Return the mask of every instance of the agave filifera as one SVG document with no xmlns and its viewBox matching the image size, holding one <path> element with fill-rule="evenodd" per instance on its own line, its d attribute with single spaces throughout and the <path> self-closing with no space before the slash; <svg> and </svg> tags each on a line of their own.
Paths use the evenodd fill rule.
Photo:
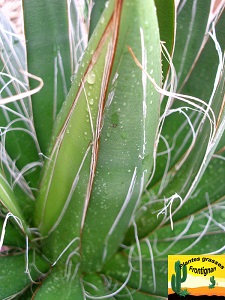
<svg viewBox="0 0 225 300">
<path fill-rule="evenodd" d="M 0 269 L 1 278 L 0 299 L 146 299 L 167 298 L 167 255 L 177 253 L 222 253 L 224 246 L 223 240 L 224 190 L 223 180 L 224 168 L 224 37 L 224 17 L 222 5 L 216 12 L 214 22 L 209 22 L 211 1 L 181 1 L 177 7 L 175 1 L 131 0 L 96 1 L 93 7 L 91 1 L 45 1 L 23 0 L 26 53 L 23 44 L 14 33 L 7 20 L 2 15 L 1 30 L 1 164 L 0 189 L 1 211 L 0 223 L 2 227 Z"/>
</svg>

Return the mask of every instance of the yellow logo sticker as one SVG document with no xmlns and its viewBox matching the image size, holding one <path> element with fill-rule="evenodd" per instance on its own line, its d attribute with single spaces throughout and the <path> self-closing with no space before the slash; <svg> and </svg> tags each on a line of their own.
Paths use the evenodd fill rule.
<svg viewBox="0 0 225 300">
<path fill-rule="evenodd" d="M 180 299 L 178 298 L 185 299 L 182 297 L 188 296 L 186 299 L 191 299 L 191 296 L 224 296 L 218 298 L 220 299 L 225 298 L 225 255 L 168 255 L 168 299 Z M 204 299 L 199 297 L 198 299 Z"/>
</svg>

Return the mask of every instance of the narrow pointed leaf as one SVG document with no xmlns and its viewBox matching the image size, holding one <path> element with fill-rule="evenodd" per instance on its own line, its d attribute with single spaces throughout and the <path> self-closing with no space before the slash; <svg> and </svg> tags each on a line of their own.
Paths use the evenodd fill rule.
<svg viewBox="0 0 225 300">
<path fill-rule="evenodd" d="M 184 80 L 186 80 L 193 67 L 193 64 L 196 58 L 199 51 L 204 38 L 206 31 L 211 3 L 210 0 L 203 1 L 192 0 L 188 1 L 180 1 L 178 9 L 177 34 L 174 56 L 174 63 L 177 73 L 178 79 L 178 83 L 179 87 L 183 84 Z"/>
<path fill-rule="evenodd" d="M 129 296 L 127 287 L 128 287 L 135 291 L 136 290 L 142 293 L 147 295 L 146 300 L 149 296 L 156 297 L 167 297 L 167 263 L 166 259 L 156 259 L 150 256 L 149 243 L 143 242 L 141 245 L 141 251 L 142 257 L 138 257 L 138 250 L 133 248 L 133 252 L 131 249 L 118 253 L 111 258 L 104 268 L 104 274 L 109 277 L 112 281 L 111 288 L 114 290 L 119 289 L 120 285 L 124 285 L 123 293 L 127 292 Z M 119 285 L 114 287 L 115 281 L 119 283 Z"/>
<path fill-rule="evenodd" d="M 172 109 L 173 113 L 169 114 L 165 119 L 161 136 L 165 138 L 160 140 L 158 148 L 157 167 L 152 181 L 149 187 L 153 188 L 155 184 L 160 181 L 167 169 L 171 169 L 175 164 L 179 162 L 188 150 L 191 145 L 193 139 L 193 135 L 188 119 L 189 117 L 195 131 L 199 123 L 202 118 L 202 114 L 197 111 L 187 110 L 183 107 L 191 107 L 183 101 L 175 100 Z M 196 97 L 203 100 L 207 103 L 211 96 L 218 66 L 218 56 L 216 52 L 215 45 L 210 36 L 203 51 L 193 69 L 193 73 L 181 92 L 182 94 Z M 224 38 L 224 34 L 225 18 L 223 13 L 216 24 L 216 35 L 222 51 L 225 47 Z M 169 157 L 167 152 L 170 148 Z M 163 102 L 167 100 L 164 98 Z M 167 153 L 164 155 L 161 153 Z M 168 147 L 166 144 L 167 141 Z"/>
<path fill-rule="evenodd" d="M 69 33 L 71 57 L 71 73 L 75 74 L 79 66 L 80 60 L 87 46 L 88 38 L 88 34 L 89 10 L 91 6 L 91 2 L 90 4 L 84 1 L 74 0 L 68 2 L 68 15 L 69 29 Z M 73 77 L 72 74 L 71 81 Z"/>
<path fill-rule="evenodd" d="M 21 96 L 21 100 L 14 101 L 9 103 L 11 97 L 18 95 L 22 93 L 28 92 L 28 80 L 27 75 L 23 73 L 26 69 L 25 49 L 22 40 L 13 30 L 7 19 L 1 14 L 0 41 L 1 50 L 0 55 L 0 68 L 1 72 L 0 83 L 0 92 L 1 96 L 0 109 L 1 143 L 1 163 L 6 165 L 4 172 L 8 173 L 12 180 L 17 182 L 18 185 L 26 180 L 30 183 L 26 185 L 25 193 L 31 198 L 33 197 L 33 192 L 30 188 L 37 188 L 39 173 L 40 172 L 41 160 L 38 154 L 40 151 L 35 131 L 34 130 L 32 122 L 32 111 L 30 99 Z M 36 88 L 39 83 L 32 79 Z M 10 159 L 6 157 L 10 155 Z"/>
<path fill-rule="evenodd" d="M 93 5 L 91 12 L 90 24 L 89 31 L 89 38 L 90 38 L 96 26 L 99 21 L 102 14 L 105 8 L 108 4 L 108 0 L 101 0 L 94 2 Z"/>
<path fill-rule="evenodd" d="M 189 215 L 205 208 L 210 204 L 217 203 L 224 200 L 225 195 L 224 176 L 225 162 L 224 158 L 225 154 L 223 148 L 221 153 L 221 150 L 213 156 L 204 174 L 199 183 L 195 193 L 191 196 L 191 201 L 188 201 L 174 214 L 173 219 L 174 221 L 179 220 Z M 192 205 L 194 201 L 195 205 Z"/>
<path fill-rule="evenodd" d="M 172 200 L 173 210 L 181 206 L 181 199 L 187 200 L 193 194 L 195 189 L 205 170 L 222 136 L 224 129 L 224 65 L 220 70 L 217 77 L 219 81 L 215 82 L 215 86 L 209 85 L 201 91 L 198 87 L 205 84 L 205 78 L 203 74 L 207 74 L 208 66 L 206 62 L 211 58 L 215 65 L 214 67 L 215 73 L 218 66 L 218 55 L 216 51 L 214 42 L 209 40 L 206 47 L 199 58 L 198 62 L 190 77 L 190 78 L 184 89 L 185 94 L 191 90 L 193 95 L 206 100 L 206 104 L 209 100 L 211 110 L 210 115 L 211 120 L 215 117 L 213 133 L 211 127 L 212 123 L 204 117 L 202 112 L 194 113 L 194 117 L 197 121 L 194 125 L 196 135 L 193 146 L 190 149 L 190 144 L 181 158 L 177 161 L 175 165 L 168 170 L 164 171 L 163 180 L 158 182 L 149 189 L 150 193 L 143 195 L 142 207 L 137 211 L 137 218 L 139 226 L 143 232 L 139 232 L 140 236 L 144 236 L 161 223 L 165 221 L 165 215 L 160 214 L 157 219 L 157 215 L 165 206 L 165 204 Z M 218 33 L 218 39 L 221 44 L 222 50 L 224 47 L 223 33 L 223 29 L 225 18 L 222 16 L 217 25 Z M 189 125 L 189 133 L 192 138 L 193 133 Z M 182 141 L 183 135 L 180 136 L 181 146 L 183 148 Z M 167 126 L 169 126 L 169 122 L 173 118 L 169 118 Z M 179 123 L 175 123 L 175 127 L 179 126 Z M 153 216 L 149 219 L 149 212 Z M 196 120 L 191 118 L 191 123 Z M 213 82 L 212 78 L 210 76 L 210 82 Z M 167 214 L 167 220 L 171 216 Z M 198 77 L 198 83 L 195 82 Z M 127 237 L 132 233 L 130 231 Z M 165 157 L 168 158 L 167 152 Z M 202 122 L 201 127 L 199 122 Z M 171 136 L 174 136 L 174 131 Z M 192 202 L 191 198 L 189 201 Z"/>
<path fill-rule="evenodd" d="M 219 254 L 224 252 L 224 200 L 219 203 L 216 203 L 197 213 L 179 221 L 174 223 L 174 231 L 171 230 L 170 224 L 161 227 L 155 232 L 131 247 L 115 255 L 106 265 L 104 269 L 104 273 L 120 283 L 127 282 L 127 286 L 131 287 L 140 291 L 156 297 L 167 296 L 168 283 L 167 276 L 167 261 L 168 255 L 176 254 L 195 254 L 197 255 L 210 253 Z M 111 289 L 116 283 L 111 279 Z M 129 295 L 126 287 L 122 293 Z"/>
<path fill-rule="evenodd" d="M 70 51 L 68 21 L 67 6 L 66 1 L 37 1 L 23 0 L 24 18 L 27 54 L 28 71 L 32 74 L 41 77 L 44 83 L 43 89 L 38 93 L 32 96 L 32 103 L 34 118 L 34 122 L 38 138 L 42 152 L 46 154 L 49 142 L 56 116 L 68 92 L 70 84 L 71 71 L 70 60 Z M 31 89 L 34 85 L 33 81 L 29 81 Z"/>
<path fill-rule="evenodd" d="M 175 5 L 174 0 L 167 1 L 155 0 L 156 9 L 159 28 L 160 34 L 160 39 L 166 48 L 171 58 L 174 50 L 175 36 L 176 23 L 175 18 Z M 103 1 L 98 1 L 93 4 L 93 8 L 91 14 L 91 19 L 90 26 L 89 35 L 90 37 L 94 30 L 96 25 L 99 20 L 104 9 L 108 2 L 108 0 L 101 0 Z M 165 56 L 162 56 L 162 73 L 165 80 L 169 68 L 169 64 Z M 145 25 L 152 21 L 146 19 Z"/>
<path fill-rule="evenodd" d="M 223 240 L 224 230 L 224 199 L 208 207 L 184 219 L 182 219 L 174 223 L 174 230 L 172 231 L 169 224 L 161 227 L 157 232 L 157 233 L 148 237 L 148 238 L 152 244 L 154 240 L 154 249 L 156 257 L 166 259 L 169 254 L 201 254 L 210 253 L 219 254 L 224 252 L 224 244 Z"/>
<path fill-rule="evenodd" d="M 21 229 L 25 231 L 27 233 L 26 234 L 30 235 L 29 232 L 28 226 L 18 202 L 17 197 L 16 199 L 12 189 L 7 182 L 4 177 L 0 172 L 0 202 L 3 207 L 6 208 L 6 211 L 12 213 L 13 216 L 19 218 L 20 221 L 18 222 L 21 222 Z"/>
<path fill-rule="evenodd" d="M 175 2 L 174 0 L 164 1 L 159 0 L 155 0 L 155 2 L 157 13 L 158 22 L 160 34 L 160 39 L 166 48 L 170 56 L 172 57 L 175 44 L 176 21 L 175 14 L 176 16 L 175 6 Z M 163 78 L 165 79 L 168 71 L 169 65 L 169 64 L 166 58 L 163 54 L 162 57 L 162 66 Z"/>
</svg>

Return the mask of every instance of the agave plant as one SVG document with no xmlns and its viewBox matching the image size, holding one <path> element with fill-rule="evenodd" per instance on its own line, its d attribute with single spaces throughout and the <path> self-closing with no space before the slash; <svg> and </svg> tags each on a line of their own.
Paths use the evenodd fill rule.
<svg viewBox="0 0 225 300">
<path fill-rule="evenodd" d="M 0 196 L 1 207 L 0 222 L 1 230 L 0 249 L 0 299 L 167 299 L 167 256 L 173 254 L 224 253 L 225 186 L 224 181 L 225 150 L 224 45 L 225 18 L 222 5 L 213 16 L 211 9 L 211 1 L 180 1 L 179 6 L 175 1 L 131 0 L 81 1 L 23 0 L 25 42 L 19 39 L 10 23 L 1 14 L 1 109 L 0 113 L 1 143 Z"/>
</svg>

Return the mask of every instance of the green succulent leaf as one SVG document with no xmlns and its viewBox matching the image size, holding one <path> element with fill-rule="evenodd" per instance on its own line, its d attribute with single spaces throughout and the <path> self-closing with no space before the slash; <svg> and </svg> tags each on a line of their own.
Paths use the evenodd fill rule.
<svg viewBox="0 0 225 300">
<path fill-rule="evenodd" d="M 63 268 L 59 268 L 57 267 L 52 270 L 50 274 L 46 277 L 41 286 L 36 290 L 35 295 L 35 300 L 42 299 L 56 300 L 65 299 L 84 299 L 83 296 L 83 290 L 79 280 L 78 281 L 76 276 L 75 276 L 68 279 L 66 272 L 66 271 L 70 271 Z M 69 265 L 68 268 L 70 267 Z"/>
<path fill-rule="evenodd" d="M 142 205 L 138 211 L 136 219 L 139 227 L 139 236 L 143 237 L 158 226 L 162 222 L 171 218 L 171 213 L 168 213 L 169 210 L 176 211 L 180 210 L 183 202 L 188 201 L 192 209 L 197 209 L 198 205 L 192 206 L 192 199 L 186 200 L 193 195 L 196 189 L 201 189 L 201 185 L 198 185 L 212 156 L 215 151 L 224 131 L 224 63 L 221 55 L 218 65 L 218 55 L 216 56 L 215 42 L 210 39 L 202 52 L 190 77 L 183 90 L 185 94 L 191 91 L 191 95 L 200 99 L 205 99 L 205 104 L 200 100 L 202 104 L 206 107 L 205 111 L 199 106 L 196 112 L 196 103 L 194 98 L 185 105 L 185 98 L 183 104 L 175 102 L 170 111 L 168 111 L 169 116 L 164 125 L 165 131 L 161 131 L 164 137 L 163 141 L 168 138 L 167 146 L 160 150 L 165 152 L 165 159 L 157 158 L 157 166 L 159 166 L 159 174 L 156 173 L 156 179 L 160 179 L 150 184 L 148 193 L 144 194 L 142 200 Z M 217 66 L 213 66 L 211 73 L 210 83 L 204 90 L 199 90 L 199 85 L 205 85 L 205 78 L 198 75 L 207 73 L 208 66 L 206 62 L 211 58 Z M 224 47 L 224 41 L 222 41 L 222 30 L 225 19 L 222 15 L 216 27 L 217 37 L 221 44 L 222 50 Z M 128 232 L 127 239 L 131 233 L 133 229 Z M 196 85 L 196 78 L 198 78 L 198 85 Z M 163 213 L 168 214 L 166 218 Z M 213 85 L 213 78 L 216 79 Z M 186 211 L 187 216 L 190 211 Z M 154 218 L 149 218 L 151 214 Z M 158 214 L 157 218 L 154 217 Z M 184 137 L 186 136 L 184 143 Z"/>
<path fill-rule="evenodd" d="M 166 78 L 169 67 L 168 56 L 169 53 L 172 58 L 175 44 L 176 21 L 175 14 L 176 16 L 175 2 L 174 0 L 164 1 L 159 0 L 155 0 L 156 9 L 157 13 L 158 23 L 160 34 L 160 39 L 164 46 L 165 46 L 168 53 L 167 54 L 162 50 L 164 54 L 163 56 L 162 54 L 162 71 L 164 79 Z"/>
<path fill-rule="evenodd" d="M 47 271 L 48 265 L 44 260 L 32 251 L 30 251 L 27 257 L 28 261 L 26 263 L 26 255 L 25 250 L 24 252 L 16 253 L 9 255 L 1 256 L 0 263 L 0 276 L 1 280 L 0 291 L 0 295 L 1 299 L 5 299 L 11 296 L 17 297 L 16 296 L 23 293 L 31 284 L 31 277 L 33 281 L 34 281 L 44 274 L 43 273 Z"/>
<path fill-rule="evenodd" d="M 94 2 L 93 5 L 91 12 L 90 24 L 89 29 L 89 38 L 90 38 L 94 30 L 98 23 L 103 12 L 105 8 L 108 4 L 108 0 L 101 0 Z"/>
<path fill-rule="evenodd" d="M 174 47 L 175 31 L 175 5 L 174 0 L 166 1 L 155 0 L 158 22 L 160 33 L 160 39 L 164 44 L 171 57 L 173 52 Z M 99 20 L 104 9 L 108 4 L 108 0 L 101 0 L 94 3 L 91 13 L 89 36 L 92 34 Z M 169 67 L 169 63 L 163 55 L 163 61 L 162 65 L 164 77 L 166 77 L 167 72 Z M 146 20 L 146 24 L 151 21 L 149 17 L 149 20 Z"/>
<path fill-rule="evenodd" d="M 107 299 L 113 300 L 114 298 L 115 300 L 113 293 L 110 293 L 105 279 L 104 276 L 96 274 L 91 273 L 86 275 L 82 278 L 85 296 L 89 299 L 97 299 L 107 295 Z M 111 298 L 110 296 L 111 294 Z"/>
<path fill-rule="evenodd" d="M 70 50 L 67 6 L 65 1 L 36 1 L 24 0 L 23 3 L 26 43 L 27 54 L 28 72 L 42 78 L 44 86 L 40 92 L 32 96 L 32 106 L 34 118 L 34 123 L 40 145 L 41 151 L 46 154 L 52 132 L 52 129 L 58 112 L 67 95 L 70 84 L 70 78 L 72 74 L 70 59 Z M 33 88 L 36 83 L 30 79 L 30 87 Z"/>
<path fill-rule="evenodd" d="M 224 35 L 225 21 L 224 6 L 222 1 L 212 23 L 212 1 L 109 0 L 89 1 L 23 0 L 25 40 L 20 39 L 7 19 L 1 13 L 0 36 L 0 225 L 0 299 L 129 299 L 140 300 L 167 299 L 167 256 L 174 254 L 217 254 L 224 253 L 225 188 L 224 183 L 225 151 L 225 71 L 224 56 L 225 42 Z M 187 290 L 182 290 L 181 296 L 187 294 Z"/>
<path fill-rule="evenodd" d="M 173 113 L 167 116 L 164 122 L 160 141 L 158 147 L 157 166 L 154 177 L 149 187 L 152 187 L 163 178 L 165 171 L 165 165 L 169 170 L 179 162 L 188 150 L 192 142 L 192 132 L 186 116 L 190 118 L 191 122 L 196 129 L 199 124 L 200 120 L 203 114 L 192 110 L 185 110 L 185 116 L 180 109 L 181 107 L 190 106 L 182 101 L 175 100 L 172 107 L 174 109 Z M 218 66 L 218 56 L 216 53 L 215 44 L 210 36 L 199 58 L 195 64 L 193 69 L 193 73 L 185 85 L 181 94 L 193 96 L 208 102 L 212 94 L 214 82 Z M 225 19 L 223 13 L 216 24 L 216 35 L 222 51 L 225 47 L 224 40 L 224 33 Z M 169 160 L 167 155 L 161 155 L 171 148 Z M 165 107 L 166 103 L 162 103 Z M 203 87 L 200 90 L 199 86 Z"/>
<path fill-rule="evenodd" d="M 169 224 L 161 227 L 155 234 L 149 236 L 149 240 L 151 244 L 154 244 L 155 257 L 166 258 L 168 254 L 190 254 L 219 253 L 223 253 L 224 249 L 223 237 L 224 217 L 224 199 L 223 199 L 204 209 L 184 219 L 174 222 L 174 229 L 172 232 Z"/>
<path fill-rule="evenodd" d="M 176 213 L 173 218 L 174 221 L 181 219 L 206 207 L 211 203 L 217 203 L 224 200 L 225 194 L 225 188 L 223 184 L 224 178 L 224 173 L 225 163 L 224 158 L 225 154 L 224 151 L 218 154 L 214 154 L 206 170 L 199 183 L 195 193 L 194 192 L 191 198 L 191 201 L 187 201 Z M 196 204 L 193 206 L 193 202 Z"/>
<path fill-rule="evenodd" d="M 104 96 L 102 89 L 102 78 L 105 65 L 105 59 L 108 49 L 108 44 L 111 37 L 110 31 L 104 35 L 106 24 L 100 24 L 99 29 L 99 35 L 94 36 L 85 54 L 81 63 L 81 67 L 75 77 L 70 92 L 57 121 L 54 133 L 52 140 L 53 140 L 50 152 L 50 159 L 46 160 L 46 164 L 39 196 L 37 202 L 35 215 L 36 223 L 42 233 L 47 234 L 52 228 L 63 210 L 63 207 L 71 202 L 71 198 L 82 172 L 84 177 L 81 181 L 81 186 L 82 190 L 77 192 L 78 195 L 84 193 L 87 189 L 90 174 L 91 148 L 93 138 L 97 139 L 95 131 L 99 130 L 98 117 L 99 107 L 103 105 L 100 95 L 102 91 Z M 77 209 L 72 211 L 78 214 L 83 210 L 83 200 L 80 205 L 80 209 L 78 208 L 79 200 L 75 200 Z M 105 17 L 109 23 L 113 10 L 113 6 L 111 5 Z M 97 57 L 92 61 L 92 56 L 95 51 Z M 78 220 L 77 225 L 77 230 L 80 231 L 80 224 Z M 57 194 L 58 201 L 54 201 Z M 70 142 L 72 137 L 73 143 Z"/>
<path fill-rule="evenodd" d="M 194 254 L 198 255 L 206 253 L 216 253 L 224 251 L 224 244 L 223 240 L 224 230 L 224 200 L 211 205 L 207 208 L 196 213 L 184 219 L 174 222 L 174 231 L 171 230 L 170 224 L 162 226 L 155 232 L 151 234 L 146 238 L 117 254 L 107 263 L 104 269 L 104 273 L 111 278 L 111 288 L 114 289 L 115 281 L 121 283 L 127 282 L 127 286 L 131 287 L 135 290 L 157 297 L 166 296 L 167 276 L 167 259 L 168 255 L 176 254 Z M 128 290 L 124 288 L 123 293 L 129 295 Z"/>
<path fill-rule="evenodd" d="M 159 102 L 159 95 L 141 70 L 135 67 L 135 63 L 127 48 L 127 44 L 135 55 L 152 75 L 157 83 L 161 84 L 160 52 L 159 45 L 159 33 L 157 29 L 157 20 L 153 1 L 147 1 L 141 4 L 137 1 L 125 1 L 122 8 L 118 38 L 115 51 L 111 77 L 108 88 L 108 98 L 110 105 L 106 102 L 104 117 L 104 122 L 101 132 L 98 159 L 93 187 L 82 234 L 82 255 L 84 268 L 97 267 L 110 257 L 121 241 L 121 237 L 125 231 L 131 219 L 143 189 L 149 177 L 153 159 L 153 149 L 158 120 Z M 99 228 L 95 226 L 96 218 L 101 220 Z M 127 86 L 126 81 L 129 80 L 131 85 Z M 145 11 L 151 12 L 151 16 L 145 13 Z M 133 19 L 133 23 L 129 24 L 129 19 Z M 149 32 L 153 33 L 147 38 Z M 151 17 L 151 23 L 147 22 Z M 152 111 L 157 112 L 154 116 Z M 115 190 L 116 185 L 119 189 Z"/>
<path fill-rule="evenodd" d="M 203 42 L 207 28 L 208 19 L 210 10 L 211 0 L 201 1 L 189 0 L 191 1 L 180 1 L 177 12 L 178 16 L 177 25 L 177 29 L 176 36 L 177 34 L 174 56 L 173 62 L 175 66 L 177 72 L 178 88 L 187 80 L 193 68 L 194 64 Z"/>
<path fill-rule="evenodd" d="M 75 0 L 67 2 L 68 10 L 69 35 L 70 47 L 71 72 L 74 74 L 70 77 L 71 82 L 73 79 L 73 75 L 76 73 L 79 66 L 79 63 L 86 47 L 87 47 L 89 22 L 89 18 L 90 12 L 92 5 L 90 1 L 84 1 Z"/>
<path fill-rule="evenodd" d="M 156 297 L 162 297 L 162 298 L 167 296 L 167 291 L 165 288 L 167 285 L 167 260 L 160 258 L 158 259 L 152 256 L 149 252 L 151 249 L 148 242 L 142 242 L 140 251 L 133 246 L 129 249 L 126 250 L 121 253 L 118 253 L 109 260 L 104 269 L 104 273 L 110 278 L 109 282 L 111 282 L 111 287 L 113 290 L 120 289 L 121 283 L 126 283 L 126 285 L 124 284 L 124 289 L 122 289 L 122 294 L 129 294 L 127 287 L 131 288 L 135 296 L 135 291 L 139 291 L 141 295 L 142 294 L 147 294 L 146 299 L 154 295 Z M 129 299 L 128 297 L 124 299 Z"/>
<path fill-rule="evenodd" d="M 18 224 L 21 230 L 25 232 L 26 234 L 30 235 L 30 234 L 27 223 L 24 217 L 20 207 L 17 199 L 14 194 L 12 189 L 4 177 L 0 172 L 0 202 L 1 206 L 5 208 L 5 212 L 10 213 L 10 216 L 14 218 Z M 1 242 L 0 245 L 1 247 Z"/>
</svg>

